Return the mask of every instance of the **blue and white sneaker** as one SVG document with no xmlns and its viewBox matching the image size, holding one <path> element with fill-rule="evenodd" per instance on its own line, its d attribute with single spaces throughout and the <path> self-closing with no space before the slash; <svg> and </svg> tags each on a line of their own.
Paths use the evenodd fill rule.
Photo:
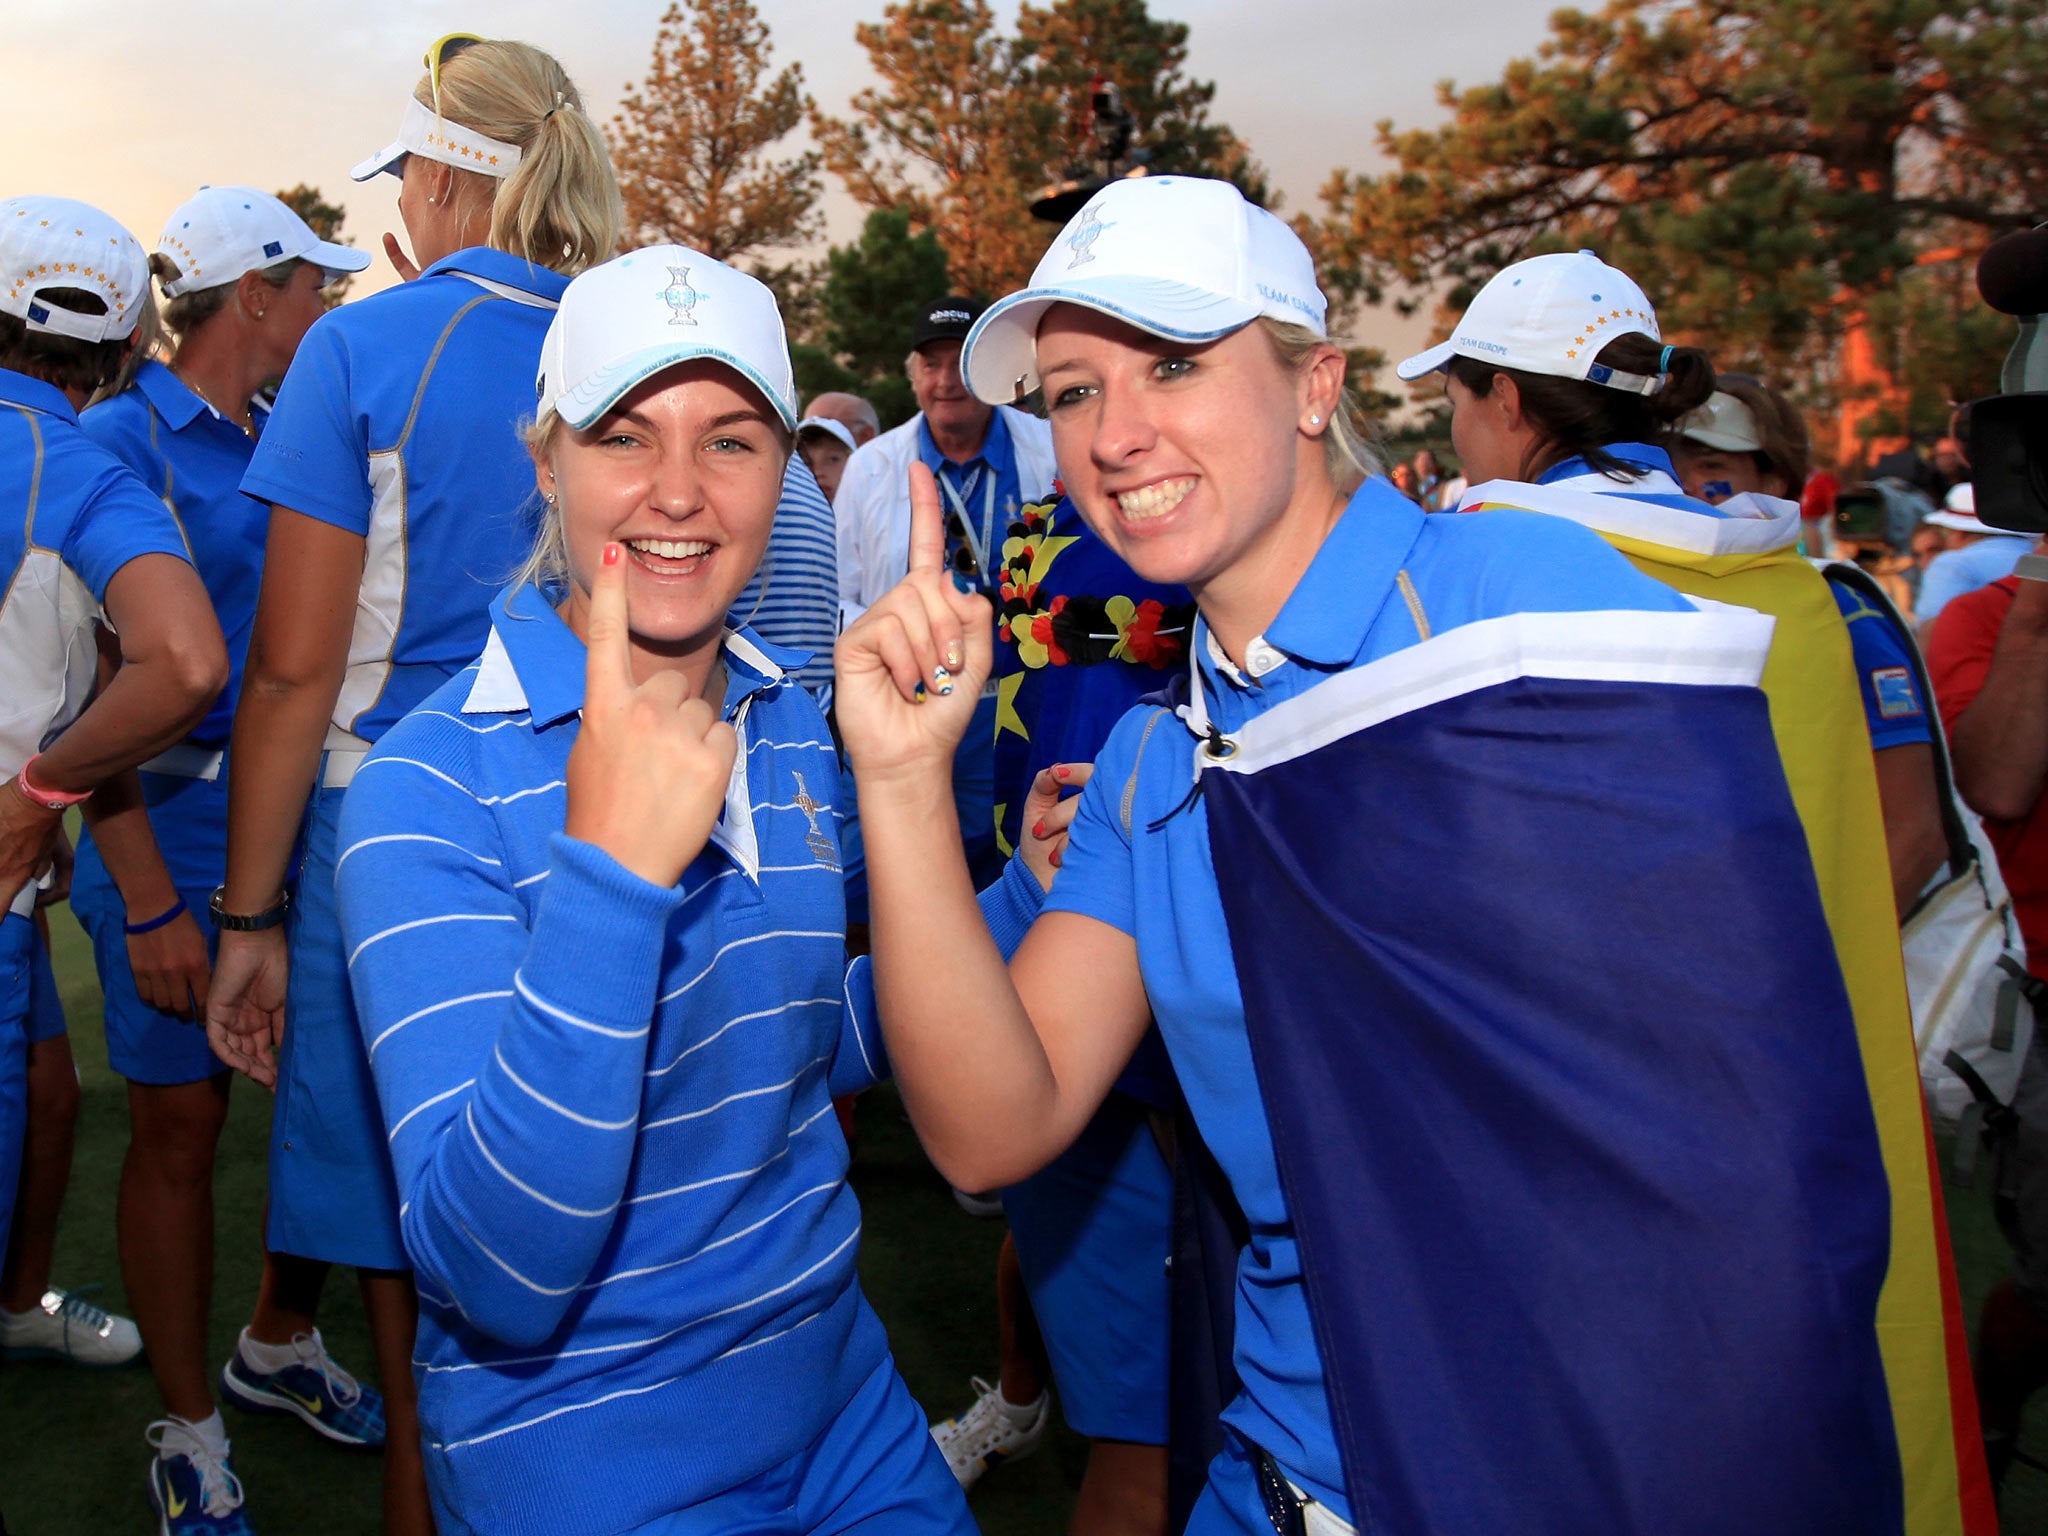
<svg viewBox="0 0 2048 1536">
<path fill-rule="evenodd" d="M 149 1477 L 150 1496 L 159 1516 L 158 1536 L 255 1536 L 243 1508 L 243 1490 L 229 1463 L 225 1444 L 217 1454 L 184 1420 L 169 1418 L 151 1423 L 145 1437 L 160 1452 L 151 1462 Z"/>
<path fill-rule="evenodd" d="M 279 1370 L 266 1373 L 251 1367 L 239 1347 L 221 1371 L 220 1386 L 224 1399 L 247 1412 L 291 1413 L 327 1439 L 350 1446 L 381 1447 L 387 1434 L 382 1396 L 331 1360 L 316 1328 L 311 1334 L 299 1334 L 291 1341 L 299 1360 Z"/>
</svg>

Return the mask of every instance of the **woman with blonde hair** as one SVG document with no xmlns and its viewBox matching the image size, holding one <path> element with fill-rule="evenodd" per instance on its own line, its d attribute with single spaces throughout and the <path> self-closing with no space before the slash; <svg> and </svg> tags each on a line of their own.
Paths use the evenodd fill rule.
<svg viewBox="0 0 2048 1536">
<path fill-rule="evenodd" d="M 532 410 L 531 380 L 546 329 L 569 277 L 612 254 L 618 227 L 618 190 L 603 141 L 559 63 L 530 45 L 453 34 L 432 45 L 393 142 L 354 170 L 358 180 L 386 172 L 402 177 L 399 204 L 418 276 L 326 316 L 310 331 L 287 377 L 242 489 L 272 507 L 263 580 L 234 730 L 227 875 L 211 904 L 221 936 L 207 1013 L 212 1045 L 228 1063 L 275 1088 L 267 1243 L 272 1252 L 359 1269 L 390 1423 L 360 1412 L 364 1394 L 324 1353 L 314 1321 L 320 1266 L 298 1285 L 268 1284 L 221 1381 L 225 1397 L 245 1410 L 293 1413 L 330 1439 L 386 1444 L 386 1529 L 429 1529 L 410 1361 L 417 1311 L 386 1143 L 351 999 L 334 900 L 335 830 L 344 793 L 370 744 L 482 648 L 489 596 L 534 533 L 533 480 L 515 428 Z M 294 849 L 304 839 L 297 887 L 289 884 Z"/>
<path fill-rule="evenodd" d="M 838 641 L 837 715 L 858 782 L 871 885 L 876 999 L 901 1096 L 938 1170 L 959 1188 L 1003 1187 L 1047 1164 L 1085 1127 L 1155 1017 L 1198 1129 L 1249 1226 L 1222 1282 L 1234 1328 L 1220 1446 L 1186 1528 L 1193 1536 L 1498 1529 L 1530 1533 L 1883 1530 L 1903 1517 L 1873 1311 L 1885 1264 L 1885 1184 L 1841 981 L 1807 962 L 1827 931 L 1758 688 L 1770 624 L 1740 610 L 1700 611 L 1570 522 L 1524 513 L 1430 516 L 1348 452 L 1344 366 L 1306 248 L 1226 183 L 1161 177 L 1112 183 L 1089 200 L 1022 290 L 991 307 L 966 341 L 963 375 L 985 401 L 1043 388 L 1064 486 L 1087 521 L 1145 579 L 1186 584 L 1200 615 L 1170 701 L 1127 713 L 1097 760 L 1045 909 L 1008 963 L 984 931 L 949 816 L 951 755 L 990 665 L 988 610 L 948 581 L 936 487 L 914 466 L 910 573 Z"/>
<path fill-rule="evenodd" d="M 171 1534 L 241 1530 L 240 1494 L 205 1360 L 214 1260 L 213 1170 L 228 1103 L 229 1072 L 191 1022 L 203 1016 L 214 931 L 205 907 L 225 868 L 230 773 L 225 753 L 260 582 L 267 508 L 239 489 L 268 417 L 259 389 L 287 370 L 303 338 L 323 313 L 323 290 L 342 275 L 368 266 L 368 253 L 321 240 L 284 202 L 252 187 L 205 187 L 171 214 L 150 264 L 166 296 L 162 322 L 176 340 L 167 361 L 145 360 L 125 371 L 119 392 L 83 414 L 84 431 L 131 468 L 174 514 L 224 629 L 232 671 L 219 700 L 184 740 L 102 789 L 84 809 L 89 834 L 80 844 L 71 904 L 90 937 L 104 996 L 109 1064 L 127 1080 L 131 1130 L 116 1218 L 124 1278 L 167 1416 L 152 1426 L 151 1494 Z"/>
</svg>

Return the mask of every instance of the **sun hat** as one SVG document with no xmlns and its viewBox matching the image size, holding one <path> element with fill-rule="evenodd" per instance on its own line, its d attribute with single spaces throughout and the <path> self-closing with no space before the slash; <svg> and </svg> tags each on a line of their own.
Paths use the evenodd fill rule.
<svg viewBox="0 0 2048 1536">
<path fill-rule="evenodd" d="M 757 389 L 791 431 L 797 426 L 796 391 L 783 325 L 773 292 L 759 281 L 695 250 L 673 244 L 636 250 L 586 271 L 570 282 L 544 340 L 537 380 L 540 410 L 554 409 L 569 426 L 581 430 L 609 410 L 629 391 L 661 370 L 689 360 L 710 359 L 732 368 Z"/>
<path fill-rule="evenodd" d="M 1497 272 L 1474 299 L 1447 340 L 1400 362 L 1395 373 L 1408 382 L 1445 368 L 1456 355 L 1502 368 L 1587 381 L 1647 396 L 1662 386 L 1662 376 L 1623 372 L 1597 363 L 1598 353 L 1619 334 L 1638 333 L 1662 341 L 1653 306 L 1635 281 L 1588 250 L 1531 257 Z"/>
<path fill-rule="evenodd" d="M 26 196 L 0 201 L 0 311 L 22 318 L 29 329 L 92 342 L 123 338 L 134 332 L 148 286 L 147 259 L 139 242 L 122 225 L 88 204 L 60 197 Z M 44 296 L 55 289 L 72 289 L 94 294 L 105 303 L 104 313 L 87 315 Z"/>
<path fill-rule="evenodd" d="M 1707 402 L 1680 419 L 1676 428 L 1678 435 L 1707 447 L 1729 452 L 1762 452 L 1762 435 L 1753 411 L 1748 404 L 1731 394 L 1717 390 Z"/>
<path fill-rule="evenodd" d="M 1974 487 L 1971 482 L 1960 482 L 1950 488 L 1945 497 L 1942 509 L 1928 515 L 1923 519 L 1924 523 L 1967 533 L 1994 535 L 2012 532 L 1985 524 L 1975 513 Z"/>
<path fill-rule="evenodd" d="M 800 441 L 806 432 L 815 430 L 826 433 L 845 446 L 850 453 L 857 448 L 851 429 L 841 422 L 832 418 L 812 416 L 803 418 L 796 425 L 796 433 Z"/>
<path fill-rule="evenodd" d="M 178 265 L 179 277 L 159 283 L 166 299 L 231 282 L 245 273 L 295 258 L 323 268 L 332 282 L 342 274 L 364 270 L 372 261 L 369 252 L 321 239 L 300 216 L 276 196 L 247 186 L 204 187 L 170 216 L 156 249 Z"/>
<path fill-rule="evenodd" d="M 518 146 L 497 140 L 437 114 L 432 108 L 409 96 L 395 140 L 354 167 L 350 174 L 352 181 L 366 181 L 381 173 L 402 174 L 402 162 L 409 153 L 496 178 L 509 177 L 519 165 L 523 153 Z"/>
<path fill-rule="evenodd" d="M 1198 342 L 1218 339 L 1265 315 L 1326 335 L 1327 302 L 1317 284 L 1313 260 L 1297 235 L 1282 220 L 1250 203 L 1230 182 L 1183 176 L 1156 176 L 1113 181 L 1092 196 L 1040 260 L 1027 287 L 998 301 L 977 319 L 967 337 L 961 366 L 970 390 L 988 404 L 1007 404 L 1037 386 L 1036 333 L 1045 311 L 1059 302 L 1081 305 L 1173 341 Z"/>
</svg>

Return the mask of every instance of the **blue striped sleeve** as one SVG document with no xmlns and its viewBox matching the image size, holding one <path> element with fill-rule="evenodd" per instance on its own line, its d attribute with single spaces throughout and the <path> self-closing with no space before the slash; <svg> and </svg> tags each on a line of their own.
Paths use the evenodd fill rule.
<svg viewBox="0 0 2048 1536">
<path fill-rule="evenodd" d="M 551 869 L 531 918 L 505 872 L 493 817 L 447 763 L 433 773 L 393 764 L 359 775 L 345 805 L 336 879 L 351 978 L 390 1142 L 400 1195 L 402 1235 L 424 1291 L 446 1297 L 484 1334 L 521 1346 L 539 1345 L 557 1330 L 577 1289 L 589 1276 L 612 1229 L 632 1160 L 665 927 L 682 896 L 640 880 L 595 848 L 557 833 L 550 841 Z"/>
</svg>

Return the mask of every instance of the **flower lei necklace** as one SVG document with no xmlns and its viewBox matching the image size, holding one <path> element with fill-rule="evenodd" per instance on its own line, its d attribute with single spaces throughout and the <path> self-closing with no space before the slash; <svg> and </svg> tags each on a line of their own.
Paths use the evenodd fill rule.
<svg viewBox="0 0 2048 1536">
<path fill-rule="evenodd" d="M 1053 500 L 1022 507 L 1003 544 L 999 586 L 998 630 L 1015 644 L 1026 667 L 1089 666 L 1113 660 L 1165 669 L 1184 656 L 1195 609 L 1192 602 L 1169 607 L 1150 597 L 1139 603 L 1122 594 L 1108 597 L 1062 594 L 1038 608 L 1039 589 L 1057 555 L 1077 540 L 1053 532 L 1053 514 L 1064 488 L 1055 481 Z"/>
</svg>

